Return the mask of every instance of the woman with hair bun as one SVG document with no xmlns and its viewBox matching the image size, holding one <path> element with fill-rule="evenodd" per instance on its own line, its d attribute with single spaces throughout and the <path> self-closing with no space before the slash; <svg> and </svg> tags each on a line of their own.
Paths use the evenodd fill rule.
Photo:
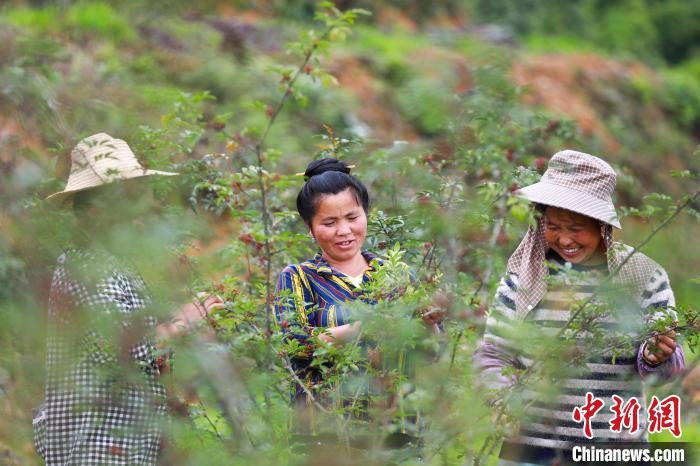
<svg viewBox="0 0 700 466">
<path fill-rule="evenodd" d="M 323 158 L 310 163 L 304 174 L 306 181 L 297 197 L 297 210 L 321 250 L 312 258 L 301 263 L 287 266 L 281 273 L 277 281 L 275 310 L 277 319 L 283 329 L 287 329 L 289 335 L 305 344 L 315 328 L 325 329 L 318 338 L 329 343 L 340 344 L 351 341 L 358 336 L 360 321 L 352 322 L 341 303 L 363 298 L 362 285 L 371 279 L 371 273 L 383 263 L 376 255 L 362 249 L 367 233 L 367 217 L 370 201 L 367 189 L 362 182 L 349 173 L 351 168 L 345 162 L 332 158 Z M 311 359 L 298 357 L 293 360 L 294 368 L 302 381 L 309 383 L 321 381 L 321 372 L 310 367 Z M 295 399 L 303 398 L 304 389 L 297 385 Z"/>
</svg>

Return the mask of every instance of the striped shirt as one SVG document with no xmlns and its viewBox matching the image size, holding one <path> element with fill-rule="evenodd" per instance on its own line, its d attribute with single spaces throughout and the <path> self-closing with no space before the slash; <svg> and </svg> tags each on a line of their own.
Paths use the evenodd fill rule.
<svg viewBox="0 0 700 466">
<path fill-rule="evenodd" d="M 327 328 L 348 324 L 350 316 L 344 311 L 341 303 L 358 299 L 365 301 L 361 288 L 354 283 L 352 278 L 334 268 L 318 253 L 314 258 L 301 263 L 287 266 L 281 273 L 277 281 L 275 311 L 278 323 L 286 321 L 294 326 L 293 336 L 305 340 L 312 328 Z M 376 255 L 366 251 L 361 253 L 369 266 L 362 278 L 362 284 L 372 279 L 371 275 L 382 262 Z"/>
<path fill-rule="evenodd" d="M 668 375 L 673 367 L 683 366 L 683 355 L 679 345 L 671 358 L 658 369 L 649 368 L 641 358 L 640 348 L 615 356 L 610 352 L 586 358 L 581 367 L 573 367 L 559 380 L 555 401 L 544 401 L 542 395 L 526 389 L 523 398 L 535 402 L 526 410 L 518 437 L 506 440 L 500 456 L 507 460 L 521 459 L 538 462 L 537 451 L 553 449 L 569 450 L 573 445 L 592 442 L 583 435 L 582 424 L 573 422 L 571 414 L 574 406 L 584 406 L 587 391 L 605 402 L 605 406 L 595 417 L 592 424 L 594 441 L 643 441 L 646 437 L 646 412 L 640 375 L 656 370 L 662 375 Z M 564 260 L 552 252 L 546 258 L 553 263 L 547 293 L 539 304 L 525 316 L 523 323 L 519 325 L 515 309 L 515 300 L 518 287 L 518 277 L 512 274 L 503 278 L 497 291 L 493 306 L 487 320 L 484 338 L 475 355 L 476 366 L 486 377 L 489 388 L 499 389 L 509 385 L 514 381 L 501 373 L 504 367 L 527 369 L 542 350 L 542 340 L 538 343 L 534 335 L 555 336 L 570 318 L 572 304 L 588 300 L 607 272 L 607 264 L 595 267 L 574 266 L 576 279 L 572 280 L 569 273 L 563 272 Z M 627 324 L 636 320 L 638 331 L 646 313 L 653 314 L 659 309 L 674 305 L 674 297 L 665 271 L 659 265 L 641 296 L 641 302 L 633 306 L 635 315 L 615 311 L 618 306 L 611 306 L 611 312 L 595 320 L 602 330 L 619 331 L 634 335 L 635 331 Z M 642 406 L 639 430 L 634 436 L 610 432 L 608 423 L 612 418 L 613 394 L 620 396 L 625 402 L 635 396 Z M 582 347 L 585 334 L 576 342 Z M 531 327 L 532 331 L 524 331 L 522 325 Z M 509 456 L 514 450 L 518 451 L 517 457 Z M 591 302 L 600 303 L 598 296 Z"/>
<path fill-rule="evenodd" d="M 276 286 L 275 313 L 277 321 L 285 333 L 304 344 L 315 328 L 327 328 L 340 326 L 351 322 L 351 317 L 342 304 L 357 299 L 374 305 L 366 296 L 361 286 L 357 286 L 352 278 L 334 268 L 318 253 L 314 258 L 301 263 L 287 266 L 280 274 Z M 308 383 L 319 382 L 322 378 L 320 370 L 310 367 L 311 357 L 292 357 L 292 364 L 300 379 Z M 372 280 L 372 274 L 383 262 L 377 255 L 364 251 L 362 255 L 369 266 L 362 276 L 362 285 Z M 295 386 L 295 399 L 304 398 L 304 393 L 300 386 Z"/>
</svg>

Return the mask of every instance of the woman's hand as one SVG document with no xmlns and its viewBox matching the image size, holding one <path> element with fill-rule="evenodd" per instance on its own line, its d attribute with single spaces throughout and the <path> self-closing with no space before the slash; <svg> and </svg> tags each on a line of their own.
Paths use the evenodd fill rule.
<svg viewBox="0 0 700 466">
<path fill-rule="evenodd" d="M 326 333 L 319 333 L 318 338 L 326 343 L 339 344 L 345 343 L 354 339 L 357 337 L 361 324 L 360 320 L 350 324 L 346 324 L 335 327 L 326 328 Z"/>
<path fill-rule="evenodd" d="M 185 326 L 191 328 L 200 321 L 210 316 L 214 311 L 224 308 L 224 302 L 219 296 L 210 294 L 205 292 L 199 292 L 192 302 L 182 305 L 175 317 L 174 322 Z"/>
<path fill-rule="evenodd" d="M 439 333 L 439 325 L 446 317 L 451 304 L 454 298 L 454 296 L 448 293 L 437 292 L 433 297 L 430 305 L 431 306 L 421 312 L 421 316 L 424 323 Z"/>
<path fill-rule="evenodd" d="M 157 334 L 160 339 L 165 339 L 171 337 L 176 336 L 191 330 L 200 321 L 209 317 L 211 313 L 223 308 L 224 304 L 223 299 L 216 295 L 212 295 L 208 293 L 199 293 L 192 301 L 181 306 L 176 313 L 172 321 L 167 323 L 162 324 L 157 327 Z"/>
<path fill-rule="evenodd" d="M 675 351 L 676 345 L 676 335 L 675 331 L 671 330 L 665 333 L 657 335 L 645 343 L 643 354 L 643 359 L 649 364 L 653 366 L 657 366 L 664 363 L 672 356 Z"/>
<path fill-rule="evenodd" d="M 204 316 L 208 316 L 216 311 L 224 308 L 224 302 L 222 298 L 217 295 L 213 295 L 205 292 L 201 292 L 197 294 L 197 298 L 193 302 L 197 305 L 204 308 Z"/>
<path fill-rule="evenodd" d="M 430 309 L 423 312 L 421 316 L 424 323 L 429 326 L 433 326 L 437 325 L 443 321 L 446 317 L 447 311 L 443 309 L 437 309 L 433 308 L 435 309 Z"/>
</svg>

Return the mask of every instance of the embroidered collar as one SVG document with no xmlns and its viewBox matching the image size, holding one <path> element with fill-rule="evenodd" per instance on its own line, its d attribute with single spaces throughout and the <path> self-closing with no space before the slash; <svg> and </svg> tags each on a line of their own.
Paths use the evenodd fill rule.
<svg viewBox="0 0 700 466">
<path fill-rule="evenodd" d="M 318 252 L 313 259 L 306 262 L 310 265 L 320 274 L 339 275 L 345 275 L 334 269 L 323 256 L 321 252 Z M 363 257 L 369 265 L 368 271 L 374 271 L 383 264 L 383 260 L 375 254 L 368 251 L 362 251 L 361 253 Z"/>
</svg>

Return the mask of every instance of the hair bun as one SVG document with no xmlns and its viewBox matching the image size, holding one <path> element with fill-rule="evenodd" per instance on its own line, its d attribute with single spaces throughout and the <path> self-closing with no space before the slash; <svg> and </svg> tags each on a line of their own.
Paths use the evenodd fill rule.
<svg viewBox="0 0 700 466">
<path fill-rule="evenodd" d="M 349 174 L 351 169 L 349 165 L 344 162 L 334 158 L 323 158 L 310 162 L 304 173 L 304 175 L 307 179 L 326 172 L 335 171 Z"/>
</svg>

